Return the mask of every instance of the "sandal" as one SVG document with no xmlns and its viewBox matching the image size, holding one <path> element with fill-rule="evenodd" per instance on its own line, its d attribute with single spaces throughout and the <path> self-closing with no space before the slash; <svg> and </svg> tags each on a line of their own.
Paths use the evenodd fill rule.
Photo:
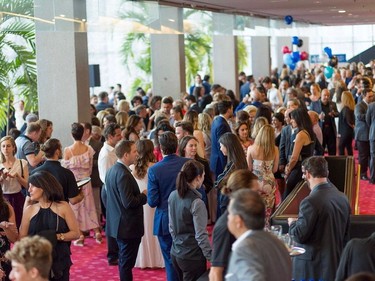
<svg viewBox="0 0 375 281">
<path fill-rule="evenodd" d="M 101 244 L 102 242 L 102 236 L 100 232 L 96 233 L 95 232 L 94 236 L 96 243 Z"/>
<path fill-rule="evenodd" d="M 84 246 L 84 235 L 80 235 L 78 240 L 75 240 L 73 243 L 73 245 L 78 246 L 82 246 L 80 247 Z"/>
</svg>

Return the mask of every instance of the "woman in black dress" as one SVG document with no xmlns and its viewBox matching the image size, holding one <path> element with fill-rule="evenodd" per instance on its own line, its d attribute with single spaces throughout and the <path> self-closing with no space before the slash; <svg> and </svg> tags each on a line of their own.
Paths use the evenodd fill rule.
<svg viewBox="0 0 375 281">
<path fill-rule="evenodd" d="M 355 102 L 352 94 L 347 91 L 342 92 L 341 101 L 343 107 L 339 115 L 339 132 L 340 136 L 339 147 L 339 155 L 345 155 L 345 148 L 347 151 L 347 155 L 353 155 L 353 151 L 352 144 L 354 136 L 354 132 L 355 116 L 354 117 Z"/>
<path fill-rule="evenodd" d="M 29 177 L 29 186 L 28 190 L 30 194 L 30 199 L 37 203 L 27 207 L 24 211 L 20 229 L 20 237 L 30 236 L 38 234 L 47 238 L 53 246 L 53 262 L 51 272 L 50 280 L 54 280 L 65 281 L 69 280 L 69 271 L 72 264 L 70 257 L 70 241 L 74 240 L 79 238 L 79 230 L 78 223 L 72 210 L 69 204 L 64 201 L 62 187 L 50 173 L 45 171 L 38 171 Z"/>
</svg>

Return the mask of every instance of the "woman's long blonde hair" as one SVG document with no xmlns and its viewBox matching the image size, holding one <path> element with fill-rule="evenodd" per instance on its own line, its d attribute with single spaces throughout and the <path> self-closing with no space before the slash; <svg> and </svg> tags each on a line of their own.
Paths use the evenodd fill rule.
<svg viewBox="0 0 375 281">
<path fill-rule="evenodd" d="M 271 125 L 267 124 L 266 123 L 259 131 L 259 132 L 256 137 L 255 140 L 254 144 L 258 146 L 263 152 L 263 157 L 268 160 L 274 158 L 275 154 L 275 136 L 274 129 Z"/>
<path fill-rule="evenodd" d="M 349 109 L 354 110 L 355 108 L 355 103 L 352 93 L 348 91 L 344 91 L 343 93 L 342 91 L 341 100 L 343 108 L 345 106 L 347 106 Z"/>
</svg>

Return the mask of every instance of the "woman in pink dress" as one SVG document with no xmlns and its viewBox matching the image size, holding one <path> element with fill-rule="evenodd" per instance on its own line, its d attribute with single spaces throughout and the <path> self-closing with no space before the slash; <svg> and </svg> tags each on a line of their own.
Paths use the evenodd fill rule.
<svg viewBox="0 0 375 281">
<path fill-rule="evenodd" d="M 64 149 L 64 155 L 63 166 L 71 170 L 75 176 L 77 181 L 85 178 L 90 177 L 92 171 L 93 157 L 95 152 L 93 148 L 85 144 L 81 141 L 84 131 L 84 127 L 78 123 L 73 123 L 71 129 L 71 133 L 74 140 L 74 144 Z M 74 242 L 74 245 L 79 246 L 83 246 L 85 237 L 82 233 L 93 229 L 95 233 L 94 237 L 99 245 L 102 241 L 102 236 L 100 230 L 99 224 L 94 201 L 91 183 L 90 182 L 81 187 L 85 198 L 80 202 L 71 206 L 78 221 L 81 233 L 79 239 Z"/>
<path fill-rule="evenodd" d="M 164 267 L 164 263 L 157 236 L 153 236 L 153 222 L 155 210 L 147 204 L 143 206 L 144 214 L 144 235 L 142 238 L 137 257 L 135 267 L 146 268 L 157 268 Z M 156 162 L 153 152 L 154 147 L 151 140 L 146 139 L 144 140 L 140 140 L 136 143 L 138 154 L 135 164 L 130 166 L 133 175 L 137 182 L 141 192 L 147 188 L 148 178 L 147 173 L 149 168 Z"/>
</svg>

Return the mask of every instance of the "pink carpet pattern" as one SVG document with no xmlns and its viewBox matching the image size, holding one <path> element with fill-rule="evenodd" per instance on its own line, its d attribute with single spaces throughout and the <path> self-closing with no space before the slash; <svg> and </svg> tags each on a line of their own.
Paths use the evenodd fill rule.
<svg viewBox="0 0 375 281">
<path fill-rule="evenodd" d="M 118 266 L 109 266 L 106 257 L 107 250 L 105 237 L 102 244 L 97 244 L 93 238 L 86 238 L 84 247 L 72 246 L 71 245 L 73 266 L 71 268 L 70 273 L 71 281 L 97 280 L 114 281 L 119 281 Z M 165 269 L 141 269 L 135 268 L 133 271 L 133 281 L 143 281 L 147 280 L 154 281 L 162 281 L 166 280 Z"/>
</svg>

